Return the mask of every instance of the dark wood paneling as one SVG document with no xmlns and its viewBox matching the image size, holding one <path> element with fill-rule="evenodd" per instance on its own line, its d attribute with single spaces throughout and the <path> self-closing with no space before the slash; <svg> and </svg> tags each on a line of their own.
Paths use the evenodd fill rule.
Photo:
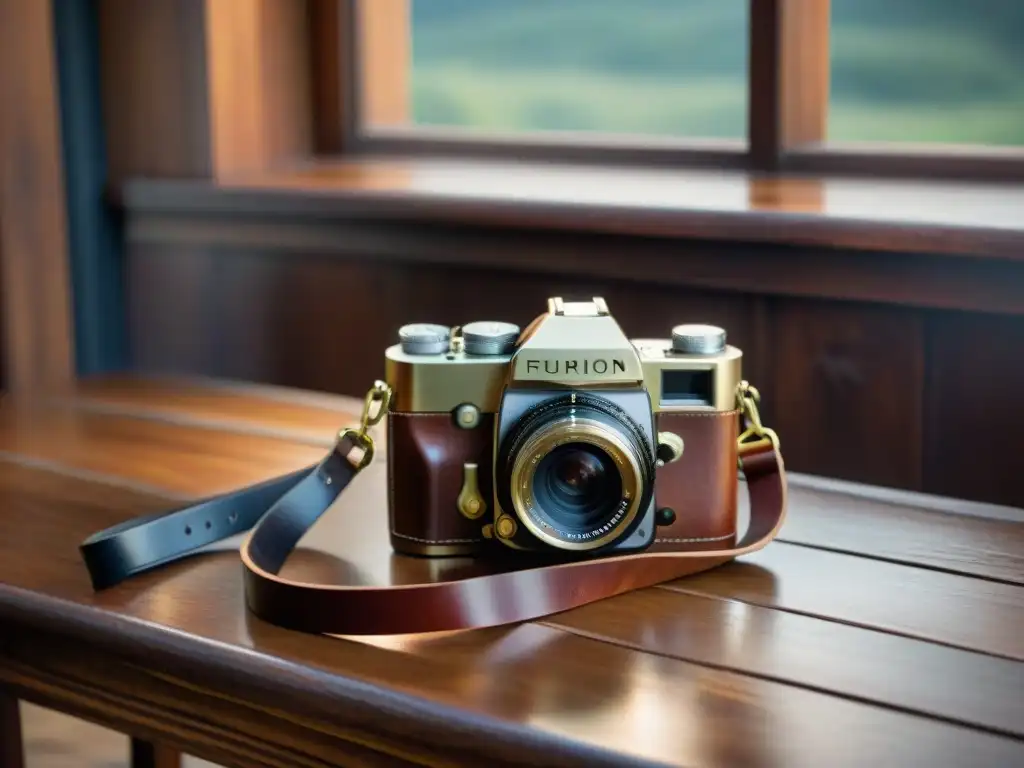
<svg viewBox="0 0 1024 768">
<path fill-rule="evenodd" d="M 726 327 L 731 341 L 746 351 L 745 374 L 763 392 L 765 417 L 782 434 L 788 466 L 796 471 L 901 488 L 949 493 L 976 500 L 1010 504 L 1024 501 L 1012 485 L 1014 466 L 1003 407 L 1013 413 L 1013 389 L 1023 381 L 1018 367 L 1007 378 L 1002 355 L 1020 345 L 1022 321 L 989 319 L 963 314 L 937 315 L 930 334 L 932 363 L 926 377 L 925 311 L 862 303 L 819 301 L 690 288 L 644 281 L 648 271 L 629 280 L 585 277 L 586 271 L 547 271 L 543 269 L 420 264 L 395 257 L 376 259 L 374 253 L 335 252 L 313 238 L 306 249 L 224 247 L 158 242 L 146 237 L 131 244 L 128 274 L 133 352 L 139 370 L 214 375 L 362 396 L 371 381 L 383 375 L 383 352 L 405 322 L 432 321 L 455 325 L 483 316 L 526 324 L 543 309 L 547 296 L 603 296 L 631 336 L 666 336 L 676 322 L 707 321 Z M 604 264 L 610 254 L 579 247 L 568 252 L 582 264 Z M 981 362 L 961 366 L 965 350 Z M 1001 376 L 978 377 L 975 371 L 1002 370 Z M 930 416 L 923 417 L 927 397 Z"/>
<path fill-rule="evenodd" d="M 781 300 L 774 305 L 771 336 L 771 361 L 774 371 L 771 388 L 772 416 L 782 437 L 788 464 L 808 473 L 912 489 L 921 487 L 921 423 L 923 387 L 923 330 L 919 313 L 882 307 Z"/>
<path fill-rule="evenodd" d="M 135 366 L 145 369 L 200 371 L 213 375 L 219 372 L 217 305 L 216 300 L 218 287 L 215 281 L 215 264 L 203 250 L 182 250 L 167 246 L 158 246 L 149 250 L 146 256 L 136 253 L 129 259 L 126 272 L 131 353 Z"/>
<path fill-rule="evenodd" d="M 133 357 L 141 370 L 215 375 L 358 395 L 383 372 L 383 352 L 404 322 L 435 321 L 455 325 L 483 316 L 528 323 L 550 295 L 604 295 L 631 336 L 664 336 L 678 322 L 707 321 L 727 327 L 731 341 L 745 350 L 745 375 L 763 392 L 765 416 L 783 435 L 788 465 L 797 471 L 902 488 L 949 493 L 980 501 L 1021 504 L 1024 500 L 1011 484 L 1014 466 L 1001 406 L 1014 414 L 1012 393 L 1023 377 L 1017 367 L 1007 377 L 1002 355 L 1020 345 L 1022 334 L 1016 275 L 1024 265 L 1002 261 L 939 259 L 904 254 L 883 259 L 865 255 L 714 247 L 706 243 L 487 231 L 368 223 L 141 216 L 130 229 L 128 273 Z M 953 312 L 929 312 L 930 303 L 946 309 L 948 303 L 1013 310 L 1017 319 Z M 836 300 L 860 281 L 866 296 L 886 296 L 891 303 Z M 982 362 L 960 366 L 967 353 Z M 999 376 L 976 375 L 983 370 L 1003 370 Z M 932 319 L 927 346 L 924 323 Z"/>
<path fill-rule="evenodd" d="M 929 363 L 927 373 L 926 418 L 924 428 L 925 483 L 927 491 L 964 498 L 975 498 L 1024 506 L 1024 453 L 1021 449 L 1021 437 L 1024 433 L 1024 318 L 952 313 L 930 316 L 928 324 Z"/>
<path fill-rule="evenodd" d="M 725 243 L 712 240 L 541 230 L 481 224 L 468 209 L 465 223 L 412 221 L 383 197 L 374 203 L 337 206 L 331 201 L 270 196 L 250 210 L 248 199 L 240 209 L 238 197 L 197 186 L 170 189 L 147 185 L 145 201 L 132 200 L 127 235 L 135 243 L 175 244 L 181 247 L 216 247 L 278 252 L 286 255 L 315 252 L 354 259 L 466 268 L 486 267 L 530 274 L 556 275 L 714 291 L 873 302 L 899 306 L 1024 314 L 1024 294 L 1016 287 L 1024 282 L 1024 260 L 943 257 L 903 252 L 880 254 L 834 248 L 825 249 L 743 242 L 744 232 L 736 232 L 738 241 Z M 781 192 L 782 200 L 813 197 L 822 192 L 813 186 Z M 577 210 L 570 223 L 583 227 L 594 218 Z M 432 202 L 419 205 L 416 217 L 432 218 Z M 185 188 L 196 196 L 189 203 L 181 196 Z M 779 189 L 764 188 L 758 194 L 779 193 Z"/>
<path fill-rule="evenodd" d="M 408 322 L 435 322 L 457 325 L 484 318 L 509 320 L 523 326 L 545 309 L 547 296 L 604 296 L 626 332 L 635 337 L 668 337 L 675 323 L 710 322 L 726 327 L 732 343 L 750 351 L 746 374 L 755 380 L 761 380 L 753 301 L 741 295 L 708 293 L 669 287 L 630 284 L 554 275 L 534 275 L 481 268 L 436 267 L 342 259 L 331 255 L 271 253 L 232 249 L 183 249 L 136 244 L 132 251 L 131 285 L 134 344 L 139 365 L 146 370 L 212 374 L 362 396 L 373 380 L 384 375 L 383 350 L 397 341 L 397 328 Z"/>
</svg>

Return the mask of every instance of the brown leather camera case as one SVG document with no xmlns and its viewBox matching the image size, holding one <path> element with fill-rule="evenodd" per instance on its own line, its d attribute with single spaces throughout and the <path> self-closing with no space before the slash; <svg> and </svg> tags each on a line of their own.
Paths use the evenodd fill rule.
<svg viewBox="0 0 1024 768">
<path fill-rule="evenodd" d="M 483 414 L 476 429 L 459 429 L 448 413 L 392 413 L 388 414 L 388 449 L 389 517 L 392 548 L 402 554 L 446 556 L 471 555 L 484 543 L 480 528 L 493 520 L 493 494 L 492 479 L 494 414 Z M 652 551 L 713 550 L 734 546 L 736 536 L 738 411 L 658 413 L 656 417 L 656 429 L 675 433 L 684 440 L 684 452 L 678 460 L 657 469 L 655 488 L 656 505 L 673 509 L 676 521 L 659 529 Z M 467 463 L 478 464 L 479 490 L 489 506 L 482 516 L 472 521 L 459 513 L 456 503 L 463 481 L 463 466 Z"/>
</svg>

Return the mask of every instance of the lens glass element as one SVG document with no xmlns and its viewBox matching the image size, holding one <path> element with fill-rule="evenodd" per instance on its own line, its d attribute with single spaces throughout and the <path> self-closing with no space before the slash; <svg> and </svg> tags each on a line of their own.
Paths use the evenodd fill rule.
<svg viewBox="0 0 1024 768">
<path fill-rule="evenodd" d="M 578 534 L 600 528 L 620 511 L 623 491 L 622 478 L 614 460 L 599 447 L 585 443 L 570 443 L 558 446 L 540 461 L 534 474 L 533 490 L 538 509 L 553 527 L 569 534 Z"/>
<path fill-rule="evenodd" d="M 531 535 L 541 543 L 554 549 L 595 551 L 626 542 L 642 521 L 642 510 L 647 510 L 653 497 L 655 458 L 647 433 L 624 409 L 604 398 L 585 392 L 573 392 L 539 402 L 525 411 L 504 436 L 497 451 L 495 485 L 499 506 L 519 519 L 523 536 Z"/>
</svg>

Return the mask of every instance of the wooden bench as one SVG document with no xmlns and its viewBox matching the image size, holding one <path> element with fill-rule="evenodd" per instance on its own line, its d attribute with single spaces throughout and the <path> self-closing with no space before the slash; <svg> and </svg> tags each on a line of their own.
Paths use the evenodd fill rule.
<svg viewBox="0 0 1024 768">
<path fill-rule="evenodd" d="M 757 554 L 703 575 L 625 595 L 525 625 L 428 636 L 342 638 L 299 634 L 264 624 L 245 612 L 236 543 L 95 595 L 76 546 L 89 533 L 123 519 L 240 486 L 314 462 L 330 447 L 335 429 L 355 419 L 359 404 L 352 399 L 241 384 L 109 377 L 81 383 L 74 397 L 44 402 L 3 401 L 0 414 L 0 766 L 20 765 L 18 698 L 129 734 L 136 765 L 174 765 L 179 751 L 228 766 L 539 765 L 551 766 L 700 765 L 1024 765 L 1024 513 L 792 476 L 790 517 L 780 539 Z M 314 568 L 322 581 L 338 566 L 316 560 L 349 525 L 384 526 L 383 461 L 378 461 L 308 536 L 295 568 Z"/>
</svg>

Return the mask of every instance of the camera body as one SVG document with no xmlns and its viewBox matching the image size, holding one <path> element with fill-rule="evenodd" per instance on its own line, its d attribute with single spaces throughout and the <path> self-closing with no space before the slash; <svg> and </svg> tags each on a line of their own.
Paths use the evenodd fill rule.
<svg viewBox="0 0 1024 768">
<path fill-rule="evenodd" d="M 391 543 L 396 553 L 434 557 L 477 556 L 494 547 L 575 557 L 619 555 L 648 551 L 719 549 L 731 546 L 736 537 L 738 390 L 742 377 L 742 351 L 727 344 L 725 330 L 708 325 L 679 325 L 664 339 L 628 339 L 600 297 L 581 303 L 551 298 L 547 310 L 522 331 L 508 322 L 475 322 L 458 329 L 426 324 L 403 326 L 399 343 L 386 350 L 386 382 L 392 390 L 388 418 L 388 488 Z"/>
</svg>

